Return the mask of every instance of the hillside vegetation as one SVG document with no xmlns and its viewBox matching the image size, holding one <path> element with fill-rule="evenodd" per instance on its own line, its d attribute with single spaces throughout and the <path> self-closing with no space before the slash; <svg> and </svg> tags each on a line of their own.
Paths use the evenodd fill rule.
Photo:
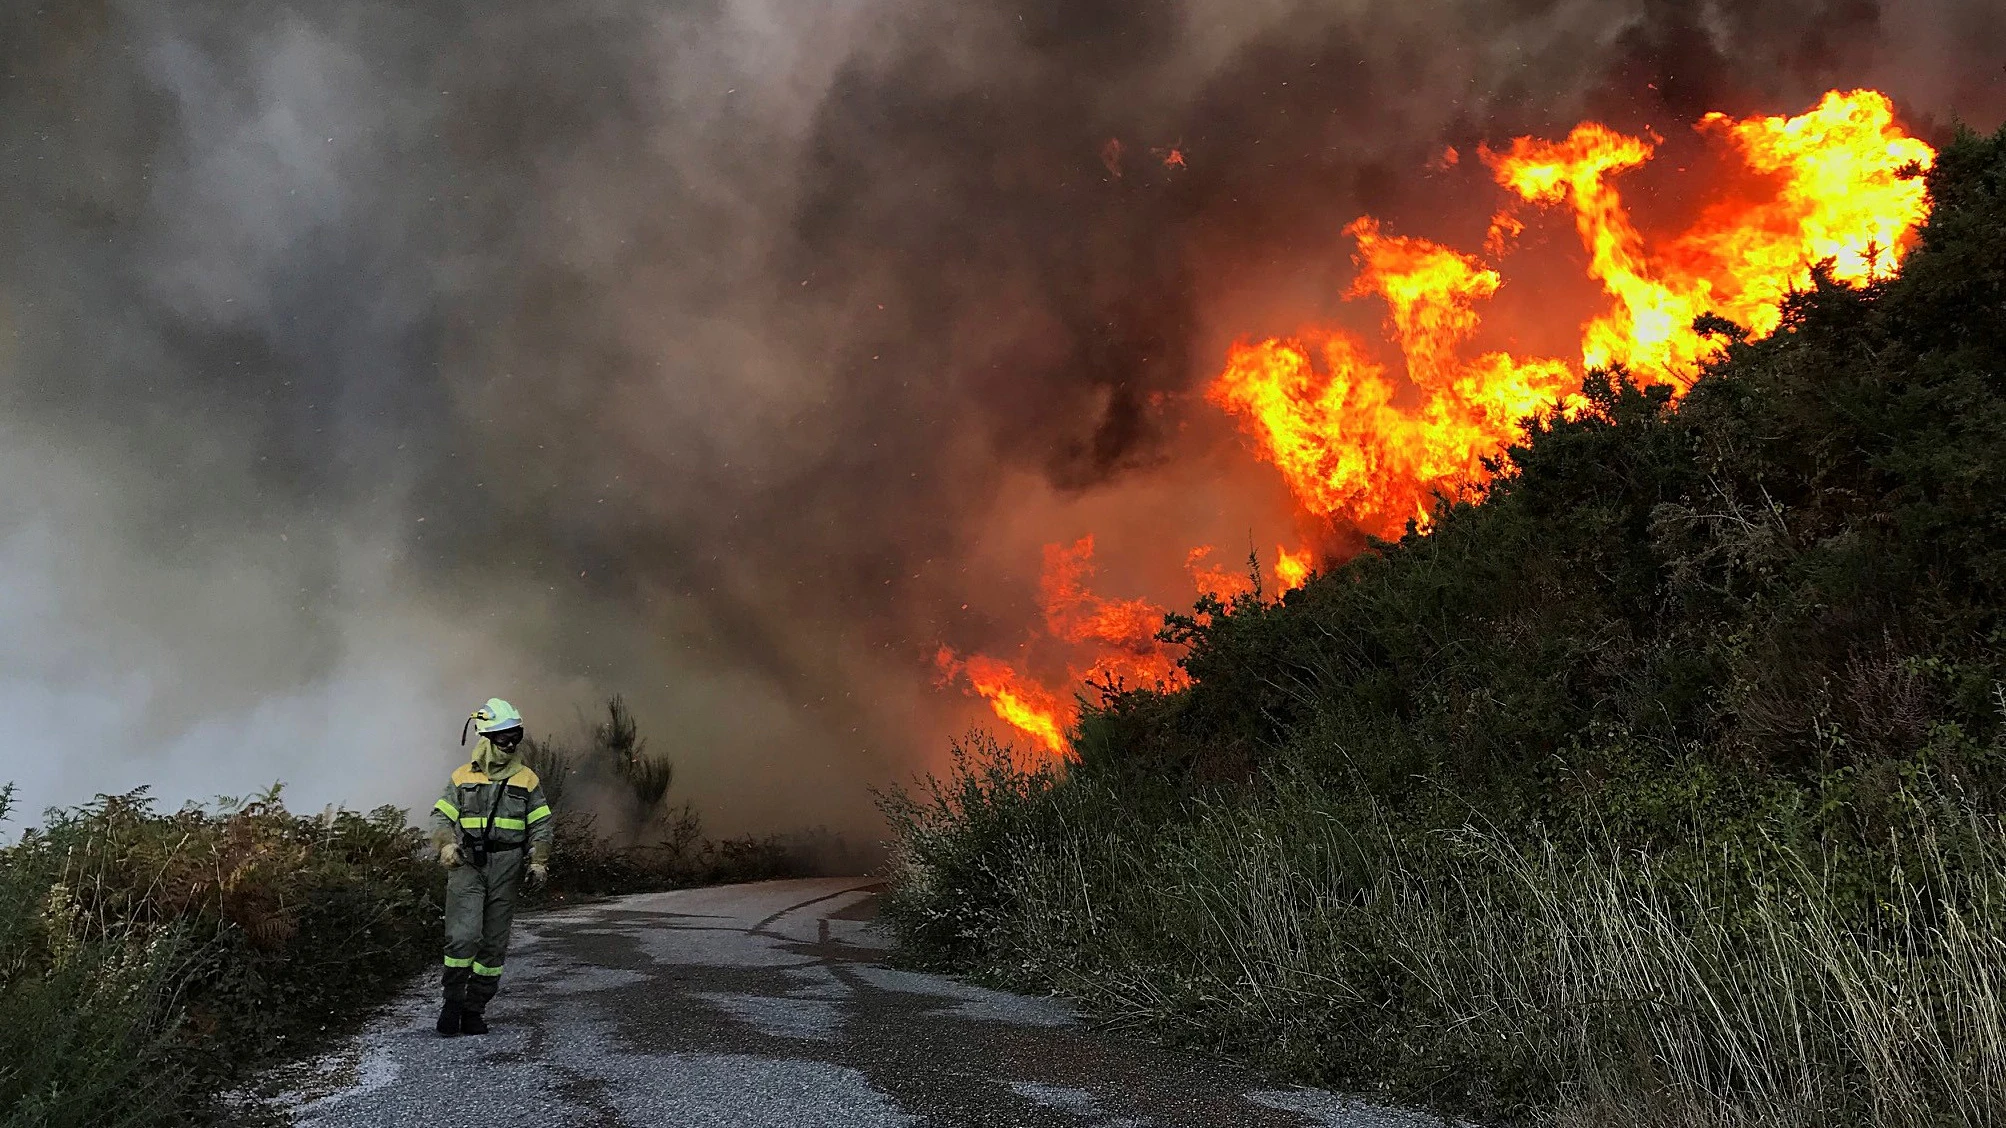
<svg viewBox="0 0 2006 1128">
<path fill-rule="evenodd" d="M 1763 341 L 1713 322 L 1729 348 L 1681 402 L 1614 372 L 1589 379 L 1590 411 L 1535 424 L 1487 491 L 1443 508 L 1432 531 L 1377 548 L 1273 603 L 1204 604 L 1166 629 L 1188 645 L 1188 690 L 1107 692 L 1073 735 L 1079 760 L 1065 773 L 1019 771 L 991 748 L 970 747 L 952 778 L 887 802 L 899 835 L 891 915 L 912 958 L 1080 996 L 1109 1021 L 1256 1060 L 1313 1081 L 1387 1093 L 1505 1125 L 2006 1125 L 2006 319 L 2006 135 L 1958 137 L 1930 175 L 1934 215 L 1898 279 L 1859 290 L 1820 279 Z"/>
</svg>

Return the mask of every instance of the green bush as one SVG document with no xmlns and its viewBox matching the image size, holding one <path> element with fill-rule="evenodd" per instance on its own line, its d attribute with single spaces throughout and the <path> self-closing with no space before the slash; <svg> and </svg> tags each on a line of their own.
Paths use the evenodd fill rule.
<svg viewBox="0 0 2006 1128">
<path fill-rule="evenodd" d="M 1443 504 L 1430 531 L 1379 546 L 1271 604 L 1247 597 L 1170 618 L 1165 637 L 1186 644 L 1187 690 L 1114 692 L 1084 714 L 1063 780 L 979 757 L 925 794 L 887 802 L 899 838 L 889 914 L 914 956 L 1083 995 L 1114 1018 L 1326 1079 L 1516 1121 L 1684 1125 L 2006 1123 L 2006 1071 L 1991 999 L 2006 946 L 1998 817 L 2006 804 L 2006 342 L 2006 135 L 1957 137 L 1929 175 L 1934 213 L 1899 278 L 1854 290 L 1819 274 L 1766 339 L 1707 318 L 1727 347 L 1680 402 L 1619 372 L 1591 374 L 1585 411 L 1533 421 L 1489 488 Z"/>
<path fill-rule="evenodd" d="M 989 963 L 1013 947 L 998 931 L 1010 928 L 1019 905 L 1010 870 L 1011 860 L 1057 836 L 1065 803 L 1056 801 L 1058 777 L 1050 767 L 1022 768 L 987 735 L 978 733 L 952 750 L 953 766 L 946 781 L 929 776 L 920 795 L 896 789 L 880 797 L 895 837 L 890 869 L 901 877 L 885 894 L 885 914 L 897 922 L 906 956 L 935 967 Z"/>
<path fill-rule="evenodd" d="M 436 958 L 440 886 L 437 869 L 418 858 L 421 837 L 395 808 L 300 817 L 285 810 L 274 792 L 212 812 L 192 808 L 161 815 L 141 790 L 58 812 L 0 853 L 0 1108 L 5 1126 L 167 1124 L 186 1118 L 215 1086 L 250 1065 L 292 1051 L 349 1019 Z"/>
</svg>

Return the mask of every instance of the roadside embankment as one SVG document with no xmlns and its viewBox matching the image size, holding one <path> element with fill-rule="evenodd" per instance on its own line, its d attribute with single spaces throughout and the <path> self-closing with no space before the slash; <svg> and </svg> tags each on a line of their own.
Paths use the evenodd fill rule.
<svg viewBox="0 0 2006 1128">
<path fill-rule="evenodd" d="M 1112 687 L 1082 717 L 1066 770 L 1022 770 L 978 740 L 946 780 L 886 800 L 898 836 L 886 909 L 909 960 L 1073 995 L 1107 1021 L 1277 1067 L 1324 1085 L 1387 1092 L 1501 1125 L 1774 1126 L 2006 1124 L 2006 471 L 2006 134 L 1958 137 L 1929 174 L 1933 217 L 1896 278 L 1855 288 L 1819 274 L 1767 338 L 1703 318 L 1725 347 L 1683 398 L 1614 373 L 1590 375 L 1581 411 L 1535 420 L 1484 493 L 1442 506 L 1430 530 L 1371 550 L 1275 602 L 1253 594 L 1169 620 L 1192 684 L 1175 693 Z"/>
</svg>

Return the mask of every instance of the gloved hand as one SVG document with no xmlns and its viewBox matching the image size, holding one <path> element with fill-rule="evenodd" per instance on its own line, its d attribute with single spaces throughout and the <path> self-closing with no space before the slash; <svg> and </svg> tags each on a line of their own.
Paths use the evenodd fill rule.
<svg viewBox="0 0 2006 1128">
<path fill-rule="evenodd" d="M 439 855 L 442 865 L 448 868 L 455 868 L 461 864 L 461 852 L 458 843 L 448 842 L 440 847 Z"/>
<path fill-rule="evenodd" d="M 531 888 L 541 887 L 548 879 L 548 867 L 546 863 L 538 862 L 532 862 L 528 868 L 528 880 Z"/>
</svg>

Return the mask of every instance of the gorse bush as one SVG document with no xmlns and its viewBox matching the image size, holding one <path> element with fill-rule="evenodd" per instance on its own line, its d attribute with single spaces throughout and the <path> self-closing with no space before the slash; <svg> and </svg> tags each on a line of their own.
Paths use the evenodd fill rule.
<svg viewBox="0 0 2006 1128">
<path fill-rule="evenodd" d="M 892 791 L 880 801 L 894 832 L 889 869 L 900 878 L 884 894 L 887 915 L 897 922 L 905 948 L 931 962 L 948 965 L 980 963 L 1014 947 L 998 936 L 1011 930 L 1025 905 L 1015 870 L 1026 850 L 1063 839 L 1065 803 L 1053 801 L 1059 777 L 1050 766 L 1024 771 L 994 739 L 979 733 L 953 749 L 953 766 L 945 780 L 928 777 L 921 792 Z"/>
<path fill-rule="evenodd" d="M 893 798 L 899 881 L 887 908 L 914 957 L 1081 993 L 1113 1018 L 1318 1077 L 1512 1122 L 1909 1125 L 2006 1123 L 1997 991 L 2006 953 L 2006 856 L 1998 820 L 2006 794 L 2006 265 L 2006 136 L 1959 136 L 1930 175 L 1934 214 L 1899 278 L 1855 290 L 1819 276 L 1763 341 L 1711 320 L 1726 348 L 1682 400 L 1613 372 L 1590 376 L 1586 411 L 1534 421 L 1486 490 L 1443 506 L 1430 532 L 1378 547 L 1276 602 L 1206 603 L 1165 630 L 1187 646 L 1188 690 L 1111 693 L 1084 715 L 1064 779 L 977 756 L 927 795 Z"/>
<path fill-rule="evenodd" d="M 0 853 L 0 1125 L 170 1124 L 188 1115 L 217 1082 L 311 1040 L 436 959 L 439 913 L 437 866 L 418 858 L 421 836 L 396 808 L 308 817 L 286 812 L 275 791 L 248 801 L 161 814 L 140 791 L 57 812 Z"/>
</svg>

